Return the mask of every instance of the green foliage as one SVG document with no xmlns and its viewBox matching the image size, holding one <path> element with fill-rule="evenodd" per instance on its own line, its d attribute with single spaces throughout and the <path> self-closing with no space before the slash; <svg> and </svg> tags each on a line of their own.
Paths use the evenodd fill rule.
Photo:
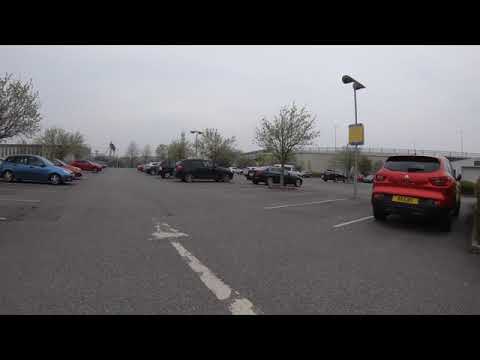
<svg viewBox="0 0 480 360">
<path fill-rule="evenodd" d="M 254 166 L 256 165 L 255 160 L 249 158 L 243 155 L 239 155 L 236 161 L 236 166 L 240 168 L 245 168 L 250 166 Z"/>
<path fill-rule="evenodd" d="M 192 147 L 191 143 L 186 139 L 185 132 L 182 132 L 179 139 L 172 141 L 168 146 L 168 160 L 182 160 L 187 158 L 193 154 Z"/>
<path fill-rule="evenodd" d="M 48 157 L 53 158 L 64 159 L 68 155 L 73 155 L 77 158 L 83 158 L 87 156 L 90 151 L 86 144 L 85 144 L 83 135 L 79 132 L 71 133 L 63 129 L 54 127 L 45 130 L 43 134 L 36 139 L 36 142 L 50 147 Z"/>
<path fill-rule="evenodd" d="M 330 162 L 329 166 L 339 171 L 343 171 L 347 176 L 351 175 L 350 171 L 354 166 L 354 161 L 355 149 L 352 147 L 345 147 L 342 151 L 337 153 Z M 371 160 L 359 150 L 358 159 L 358 171 L 360 174 L 367 175 L 371 173 L 373 168 Z"/>
<path fill-rule="evenodd" d="M 375 161 L 373 165 L 373 169 L 372 169 L 374 173 L 378 172 L 382 167 L 384 162 L 380 160 L 376 160 L 378 161 Z"/>
<path fill-rule="evenodd" d="M 163 144 L 159 144 L 155 150 L 155 154 L 156 154 L 158 160 L 166 160 L 168 157 L 168 146 Z"/>
<path fill-rule="evenodd" d="M 480 179 L 479 177 L 475 185 L 475 191 L 477 199 L 477 203 L 476 204 L 475 209 L 477 220 L 477 239 L 480 239 Z"/>
<path fill-rule="evenodd" d="M 262 152 L 258 154 L 257 155 L 255 160 L 256 164 L 254 165 L 260 166 L 273 165 L 274 161 L 275 163 L 275 158 L 273 154 L 272 153 L 268 153 Z"/>
<path fill-rule="evenodd" d="M 370 159 L 367 156 L 363 155 L 360 154 L 359 156 L 358 167 L 359 173 L 364 175 L 365 176 L 370 174 L 372 170 L 372 163 Z"/>
<path fill-rule="evenodd" d="M 291 106 L 285 106 L 281 108 L 279 114 L 274 116 L 272 120 L 262 119 L 260 125 L 256 130 L 256 143 L 267 151 L 272 154 L 274 159 L 283 165 L 292 157 L 295 151 L 301 146 L 310 145 L 320 132 L 314 129 L 315 121 L 315 117 L 304 107 L 299 108 L 294 102 Z M 281 176 L 281 182 L 283 185 L 283 173 Z"/>
<path fill-rule="evenodd" d="M 235 137 L 227 138 L 224 137 L 219 133 L 217 129 L 204 129 L 198 143 L 198 149 L 200 154 L 204 157 L 212 161 L 220 166 L 231 166 L 238 155 L 238 151 L 234 147 L 236 141 Z"/>
<path fill-rule="evenodd" d="M 475 192 L 475 183 L 468 181 L 464 180 L 460 182 L 461 186 L 461 193 L 464 194 L 469 195 L 473 195 Z"/>
<path fill-rule="evenodd" d="M 19 80 L 13 80 L 11 75 L 7 74 L 2 78 L 0 78 L 0 140 L 16 136 L 32 137 L 39 129 L 39 125 L 41 118 L 39 111 L 40 107 L 38 92 L 34 91 L 32 81 L 23 83 Z"/>
</svg>

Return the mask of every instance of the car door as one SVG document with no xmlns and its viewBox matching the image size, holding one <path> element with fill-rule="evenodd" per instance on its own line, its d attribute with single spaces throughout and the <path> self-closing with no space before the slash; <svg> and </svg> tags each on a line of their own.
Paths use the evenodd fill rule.
<svg viewBox="0 0 480 360">
<path fill-rule="evenodd" d="M 40 159 L 34 156 L 28 156 L 27 159 L 27 164 L 28 168 L 27 172 L 30 180 L 33 181 L 48 181 L 48 170 L 43 161 Z"/>
<path fill-rule="evenodd" d="M 13 165 L 12 167 L 15 178 L 23 180 L 30 180 L 29 171 L 28 173 L 27 157 L 25 156 L 16 156 L 13 160 Z"/>
<path fill-rule="evenodd" d="M 224 174 L 220 174 L 218 168 L 210 161 L 203 161 L 203 168 L 204 178 L 209 179 L 213 179 L 221 177 Z"/>
</svg>

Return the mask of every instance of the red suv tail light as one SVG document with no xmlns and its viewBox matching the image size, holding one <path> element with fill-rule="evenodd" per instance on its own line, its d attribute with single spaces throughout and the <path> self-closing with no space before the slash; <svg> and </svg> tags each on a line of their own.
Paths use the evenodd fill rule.
<svg viewBox="0 0 480 360">
<path fill-rule="evenodd" d="M 430 178 L 431 185 L 432 184 L 436 186 L 445 186 L 449 185 L 451 181 L 449 177 L 447 176 L 443 176 L 439 177 L 434 177 Z"/>
<path fill-rule="evenodd" d="M 376 175 L 375 176 L 375 181 L 379 181 L 381 182 L 386 180 L 386 177 L 383 175 L 378 174 Z"/>
</svg>

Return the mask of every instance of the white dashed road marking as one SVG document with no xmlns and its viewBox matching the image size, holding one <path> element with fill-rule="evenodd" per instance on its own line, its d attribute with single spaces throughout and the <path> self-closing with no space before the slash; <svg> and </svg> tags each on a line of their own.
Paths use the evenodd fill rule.
<svg viewBox="0 0 480 360">
<path fill-rule="evenodd" d="M 28 200 L 12 199 L 4 198 L 0 198 L 0 201 L 5 201 L 22 202 L 29 202 L 38 203 L 41 201 L 39 200 Z"/>
<path fill-rule="evenodd" d="M 170 243 L 193 271 L 199 275 L 200 279 L 207 288 L 215 295 L 217 299 L 228 304 L 229 311 L 234 315 L 255 315 L 259 313 L 259 311 L 254 309 L 252 302 L 245 298 L 241 297 L 239 293 L 232 289 L 217 276 L 206 266 L 199 261 L 199 260 L 177 241 L 171 240 Z M 156 239 L 165 239 L 182 237 L 186 237 L 190 236 L 177 230 L 165 223 L 160 224 L 156 224 L 156 231 L 151 235 Z"/>
<path fill-rule="evenodd" d="M 341 198 L 343 199 L 334 199 L 328 200 L 318 201 L 303 203 L 293 204 L 289 204 L 274 206 L 264 207 L 265 210 L 269 210 L 274 209 L 289 207 L 301 206 L 310 205 L 327 203 L 332 202 L 347 200 L 346 198 Z"/>
<path fill-rule="evenodd" d="M 358 219 L 346 222 L 338 224 L 333 226 L 335 228 L 341 227 L 355 223 L 372 219 L 374 217 L 372 216 L 366 216 L 368 217 L 363 217 Z"/>
</svg>

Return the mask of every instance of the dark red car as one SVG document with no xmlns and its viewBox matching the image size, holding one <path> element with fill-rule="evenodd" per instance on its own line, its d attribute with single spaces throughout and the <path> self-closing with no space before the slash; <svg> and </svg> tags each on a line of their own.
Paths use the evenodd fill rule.
<svg viewBox="0 0 480 360">
<path fill-rule="evenodd" d="M 97 172 L 102 171 L 102 167 L 99 165 L 90 161 L 86 160 L 77 160 L 70 162 L 70 165 L 74 166 L 86 171 L 90 171 Z"/>
<path fill-rule="evenodd" d="M 448 159 L 444 157 L 422 156 L 391 156 L 386 161 L 383 167 L 377 173 L 374 179 L 371 199 L 375 220 L 385 220 L 387 215 L 392 213 L 410 215 L 419 215 L 430 216 L 438 219 L 438 223 L 443 231 L 450 231 L 451 223 L 451 216 L 458 216 L 460 208 L 460 185 L 461 175 L 457 176 Z"/>
</svg>

